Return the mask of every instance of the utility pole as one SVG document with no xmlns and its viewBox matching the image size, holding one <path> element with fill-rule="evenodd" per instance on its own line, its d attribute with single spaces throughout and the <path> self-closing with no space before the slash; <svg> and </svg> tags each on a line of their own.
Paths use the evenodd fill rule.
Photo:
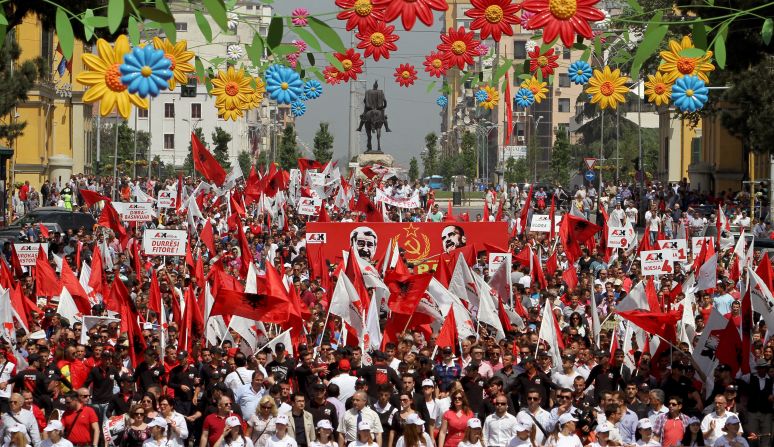
<svg viewBox="0 0 774 447">
<path fill-rule="evenodd" d="M 349 134 L 348 157 L 347 163 L 353 162 L 353 161 L 359 154 L 359 141 L 356 128 L 359 123 L 357 111 L 357 98 L 356 83 L 351 81 L 349 83 L 349 105 L 350 109 L 349 118 Z M 355 38 L 354 33 L 350 33 L 350 46 L 355 48 Z"/>
</svg>

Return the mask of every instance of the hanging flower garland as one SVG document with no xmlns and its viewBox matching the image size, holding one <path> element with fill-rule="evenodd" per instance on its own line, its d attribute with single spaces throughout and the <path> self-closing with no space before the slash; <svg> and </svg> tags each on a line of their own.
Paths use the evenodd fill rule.
<svg viewBox="0 0 774 447">
<path fill-rule="evenodd" d="M 466 64 L 469 65 L 474 65 L 473 57 L 478 56 L 477 49 L 479 42 L 474 39 L 474 32 L 466 32 L 464 27 L 462 25 L 456 30 L 450 27 L 447 33 L 441 35 L 441 41 L 443 42 L 436 47 L 444 56 L 447 61 L 449 66 L 457 66 L 460 70 L 464 70 Z"/>
<path fill-rule="evenodd" d="M 448 68 L 447 61 L 443 58 L 443 54 L 438 52 L 431 52 L 425 59 L 423 63 L 425 67 L 425 72 L 429 73 L 430 76 L 439 78 L 445 75 Z"/>
<path fill-rule="evenodd" d="M 334 55 L 341 63 L 344 69 L 339 76 L 342 82 L 346 82 L 350 80 L 357 80 L 357 76 L 362 73 L 362 69 L 364 62 L 359 54 L 354 49 L 350 48 L 344 53 L 334 53 Z"/>
<path fill-rule="evenodd" d="M 304 85 L 304 94 L 307 99 L 316 99 L 320 97 L 323 91 L 323 87 L 319 81 L 313 79 L 308 81 Z"/>
<path fill-rule="evenodd" d="M 291 68 L 275 64 L 275 69 L 270 72 L 268 70 L 266 75 L 267 91 L 270 95 L 271 99 L 275 100 L 280 104 L 290 104 L 298 99 L 303 90 L 303 82 L 297 72 Z"/>
<path fill-rule="evenodd" d="M 575 41 L 575 35 L 579 34 L 587 39 L 592 39 L 593 35 L 590 22 L 603 20 L 605 16 L 601 11 L 593 7 L 600 0 L 525 0 L 522 4 L 522 9 L 536 13 L 527 24 L 527 29 L 543 29 L 543 42 L 549 43 L 560 37 L 564 46 L 571 48 Z"/>
<path fill-rule="evenodd" d="M 362 33 L 373 28 L 380 23 L 384 23 L 384 7 L 375 7 L 371 0 L 336 0 L 335 4 L 344 10 L 336 15 L 338 20 L 346 20 L 345 29 L 350 31 L 356 28 Z"/>
<path fill-rule="evenodd" d="M 439 107 L 444 108 L 448 105 L 448 99 L 446 96 L 442 95 L 436 99 L 436 103 Z"/>
<path fill-rule="evenodd" d="M 236 70 L 230 66 L 226 71 L 219 71 L 217 77 L 211 80 L 213 87 L 209 93 L 217 98 L 215 104 L 218 109 L 219 114 L 223 116 L 226 120 L 230 119 L 234 120 L 238 117 L 242 116 L 243 112 L 249 108 L 252 96 L 255 92 L 250 86 L 251 78 L 245 75 L 244 69 Z"/>
<path fill-rule="evenodd" d="M 412 29 L 417 19 L 429 27 L 433 25 L 433 11 L 445 11 L 449 8 L 446 0 L 372 0 L 373 6 L 384 9 L 384 21 L 391 22 L 400 17 L 404 28 L 407 32 Z"/>
<path fill-rule="evenodd" d="M 674 75 L 668 74 L 665 75 L 659 72 L 654 75 L 647 75 L 648 80 L 644 84 L 645 88 L 644 93 L 647 97 L 648 101 L 657 105 L 657 106 L 666 105 L 669 103 L 672 92 L 672 86 L 675 79 Z"/>
<path fill-rule="evenodd" d="M 169 84 L 168 89 L 171 91 L 175 90 L 177 83 L 184 84 L 188 83 L 188 75 L 196 70 L 189 62 L 195 56 L 193 52 L 187 50 L 187 40 L 178 40 L 174 45 L 166 38 L 162 40 L 158 37 L 153 37 L 153 45 L 156 49 L 163 50 L 165 56 L 171 63 L 170 69 L 174 74 L 169 80 Z"/>
<path fill-rule="evenodd" d="M 295 117 L 299 117 L 305 114 L 306 110 L 306 106 L 304 102 L 299 100 L 295 100 L 297 101 L 292 102 L 290 106 L 291 108 L 291 112 Z"/>
<path fill-rule="evenodd" d="M 709 91 L 704 81 L 697 76 L 687 75 L 677 79 L 672 87 L 672 99 L 676 107 L 685 112 L 695 112 L 703 107 L 708 100 Z"/>
<path fill-rule="evenodd" d="M 603 71 L 595 70 L 593 75 L 588 84 L 591 86 L 586 89 L 586 93 L 592 95 L 591 102 L 593 104 L 599 103 L 600 107 L 604 109 L 609 107 L 615 109 L 619 103 L 625 103 L 625 95 L 630 89 L 625 85 L 628 81 L 628 77 L 622 76 L 619 68 L 612 71 L 609 66 L 605 66 Z"/>
<path fill-rule="evenodd" d="M 170 69 L 171 61 L 164 57 L 164 51 L 155 49 L 151 44 L 141 48 L 136 46 L 131 52 L 124 55 L 123 63 L 119 68 L 122 75 L 121 82 L 126 85 L 130 93 L 136 93 L 142 98 L 149 96 L 156 97 L 162 89 L 168 88 L 169 82 L 173 75 Z"/>
<path fill-rule="evenodd" d="M 396 51 L 398 47 L 394 44 L 400 37 L 394 34 L 395 27 L 380 21 L 376 26 L 356 35 L 360 42 L 357 47 L 359 49 L 364 49 L 364 57 L 368 57 L 372 56 L 376 62 L 382 57 L 389 59 L 390 55 L 390 51 Z"/>
<path fill-rule="evenodd" d="M 492 110 L 498 104 L 499 100 L 499 93 L 496 88 L 495 88 L 486 84 L 481 91 L 485 93 L 485 99 L 478 104 L 485 109 Z"/>
<path fill-rule="evenodd" d="M 403 87 L 407 87 L 413 85 L 417 77 L 417 72 L 414 66 L 410 64 L 400 64 L 396 69 L 394 74 L 396 82 Z"/>
<path fill-rule="evenodd" d="M 542 82 L 533 76 L 533 77 L 527 80 L 523 81 L 520 87 L 525 88 L 531 91 L 534 97 L 534 101 L 539 104 L 544 99 L 546 99 L 546 95 L 548 91 L 547 82 Z"/>
<path fill-rule="evenodd" d="M 585 61 L 580 60 L 572 63 L 568 69 L 569 78 L 574 84 L 579 85 L 585 85 L 593 75 L 593 71 L 590 65 Z"/>
<path fill-rule="evenodd" d="M 679 76 L 690 75 L 696 76 L 706 84 L 709 83 L 708 73 L 715 70 L 715 66 L 709 62 L 713 54 L 712 51 L 706 51 L 703 56 L 697 57 L 687 57 L 680 54 L 685 50 L 695 48 L 689 36 L 684 36 L 679 44 L 676 40 L 670 40 L 669 45 L 669 51 L 661 51 L 660 55 L 664 61 L 658 68 L 659 72 L 672 75 L 676 78 Z"/>
<path fill-rule="evenodd" d="M 540 49 L 537 45 L 532 52 L 528 53 L 528 57 L 530 58 L 530 73 L 535 74 L 539 71 L 541 72 L 543 79 L 547 79 L 550 75 L 554 74 L 554 69 L 559 67 L 557 62 L 559 55 L 554 54 L 554 49 L 552 48 L 541 54 Z"/>
<path fill-rule="evenodd" d="M 482 40 L 487 38 L 491 35 L 494 41 L 499 42 L 503 34 L 510 36 L 513 35 L 513 26 L 520 21 L 515 15 L 522 7 L 518 4 L 512 4 L 511 0 L 471 0 L 472 8 L 465 12 L 466 16 L 474 19 L 470 25 L 470 29 L 475 31 L 480 29 L 480 37 Z"/>
<path fill-rule="evenodd" d="M 535 101 L 535 96 L 529 88 L 522 87 L 516 92 L 515 99 L 518 106 L 524 108 L 530 107 Z"/>
<path fill-rule="evenodd" d="M 291 13 L 291 20 L 292 24 L 298 27 L 306 27 L 308 24 L 309 11 L 305 8 L 301 7 L 299 8 L 295 8 Z"/>
</svg>

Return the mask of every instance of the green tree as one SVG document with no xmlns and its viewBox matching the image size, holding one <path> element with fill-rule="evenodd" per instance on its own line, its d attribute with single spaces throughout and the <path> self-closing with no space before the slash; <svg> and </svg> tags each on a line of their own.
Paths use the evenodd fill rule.
<svg viewBox="0 0 774 447">
<path fill-rule="evenodd" d="M 319 128 L 315 134 L 313 144 L 314 146 L 313 153 L 316 160 L 321 163 L 327 163 L 333 158 L 333 149 L 334 137 L 329 131 L 329 123 L 325 122 L 319 123 Z"/>
<path fill-rule="evenodd" d="M 459 154 L 455 153 L 443 157 L 439 160 L 438 173 L 440 175 L 444 178 L 444 183 L 450 186 L 453 176 L 457 175 L 457 167 L 459 164 L 460 158 Z"/>
<path fill-rule="evenodd" d="M 437 144 L 438 140 L 437 136 L 433 131 L 425 136 L 425 150 L 422 155 L 423 171 L 423 177 L 426 177 L 438 174 L 438 149 Z"/>
<path fill-rule="evenodd" d="M 238 162 L 243 174 L 246 179 L 249 174 L 252 165 L 251 154 L 247 151 L 240 151 L 238 155 Z"/>
<path fill-rule="evenodd" d="M 279 148 L 278 161 L 281 168 L 288 170 L 297 166 L 297 160 L 299 157 L 299 153 L 296 140 L 296 133 L 294 127 L 289 124 L 284 128 Z"/>
<path fill-rule="evenodd" d="M 100 130 L 102 160 L 104 164 L 98 168 L 98 173 L 102 175 L 112 175 L 113 165 L 113 159 L 116 142 L 116 128 L 118 132 L 118 148 L 117 152 L 118 160 L 118 171 L 125 174 L 132 174 L 135 157 L 135 136 L 136 138 L 136 159 L 138 162 L 138 174 L 142 174 L 145 168 L 145 164 L 140 169 L 140 163 L 146 160 L 150 145 L 150 135 L 145 131 L 140 130 L 136 132 L 128 126 L 126 122 L 122 121 L 119 123 L 111 123 L 102 126 Z M 92 135 L 92 144 L 96 148 L 96 131 Z"/>
<path fill-rule="evenodd" d="M 232 136 L 222 128 L 216 127 L 211 137 L 214 148 L 213 149 L 213 156 L 227 172 L 231 170 L 231 165 L 229 157 L 228 143 L 232 140 Z"/>
<path fill-rule="evenodd" d="M 477 173 L 476 170 L 476 152 L 477 148 L 476 139 L 476 135 L 470 131 L 466 131 L 462 137 L 460 159 L 457 169 L 457 174 L 463 175 L 467 176 L 468 180 L 471 181 L 476 178 Z"/>
<path fill-rule="evenodd" d="M 6 39 L 0 51 L 0 116 L 9 117 L 13 116 L 15 105 L 28 99 L 27 93 L 34 85 L 37 79 L 45 75 L 46 69 L 41 58 L 25 61 L 19 65 L 18 60 L 21 53 L 20 47 L 11 33 Z M 22 134 L 27 122 L 11 119 L 7 119 L 0 123 L 0 139 L 4 140 L 8 146 L 12 145 L 14 139 Z"/>
<path fill-rule="evenodd" d="M 263 172 L 266 172 L 268 165 L 269 161 L 268 157 L 269 151 L 267 150 L 262 150 L 264 151 L 260 151 L 257 157 L 255 165 L 256 165 L 258 170 L 263 170 Z"/>
<path fill-rule="evenodd" d="M 189 139 L 188 153 L 183 165 L 183 171 L 185 175 L 189 176 L 193 176 L 195 168 L 193 162 L 192 147 L 191 142 Z M 193 132 L 202 144 L 207 148 L 208 146 L 201 128 L 197 127 Z"/>
<path fill-rule="evenodd" d="M 506 163 L 506 167 L 505 178 L 507 183 L 515 183 L 526 182 L 529 175 L 529 169 L 525 158 L 516 159 L 510 156 Z"/>
<path fill-rule="evenodd" d="M 762 88 L 762 84 L 774 86 L 774 61 L 770 57 L 746 71 L 735 73 L 730 77 L 730 88 L 723 93 L 723 99 L 729 101 L 731 105 L 721 109 L 721 120 L 723 125 L 733 134 L 741 139 L 745 148 L 756 152 L 771 151 L 771 143 L 774 139 L 774 128 L 770 120 L 774 113 L 774 88 Z"/>
<path fill-rule="evenodd" d="M 555 181 L 563 185 L 569 184 L 571 173 L 575 171 L 574 167 L 575 163 L 572 152 L 572 146 L 569 141 L 567 133 L 563 129 L 559 129 L 556 133 L 556 137 L 552 152 L 550 163 L 551 170 L 550 177 Z"/>
<path fill-rule="evenodd" d="M 411 182 L 413 182 L 418 178 L 419 174 L 418 162 L 416 158 L 417 157 L 412 157 L 410 161 L 410 163 L 408 173 L 409 178 Z"/>
</svg>

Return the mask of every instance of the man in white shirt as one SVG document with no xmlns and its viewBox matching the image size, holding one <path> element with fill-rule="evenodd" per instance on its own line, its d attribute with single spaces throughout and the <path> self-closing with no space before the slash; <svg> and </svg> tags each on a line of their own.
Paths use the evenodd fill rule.
<svg viewBox="0 0 774 447">
<path fill-rule="evenodd" d="M 40 445 L 41 439 L 37 422 L 32 412 L 23 408 L 23 396 L 17 393 L 13 393 L 10 398 L 10 407 L 9 411 L 2 414 L 3 437 L 4 445 L 9 445 L 12 433 L 9 429 L 15 426 L 21 427 L 21 432 L 25 434 L 25 437 L 28 443 L 36 447 Z"/>
<path fill-rule="evenodd" d="M 650 210 L 645 213 L 646 228 L 648 229 L 650 236 L 650 243 L 654 245 L 660 228 L 661 220 L 658 214 L 656 204 L 653 204 Z"/>
<path fill-rule="evenodd" d="M 638 214 L 639 210 L 635 207 L 634 207 L 633 203 L 630 203 L 628 207 L 627 207 L 625 211 L 626 217 L 628 222 L 631 222 L 633 226 L 637 226 Z"/>
<path fill-rule="evenodd" d="M 380 436 L 383 430 L 378 414 L 372 409 L 367 407 L 368 397 L 364 391 L 357 391 L 352 398 L 352 408 L 345 412 L 341 426 L 339 430 L 339 446 L 343 447 L 352 442 L 357 440 L 358 425 L 362 422 L 369 423 L 371 434 L 374 435 L 378 447 L 382 447 L 382 436 Z"/>
<path fill-rule="evenodd" d="M 575 356 L 568 354 L 562 355 L 562 364 L 560 370 L 555 370 L 552 374 L 552 381 L 561 388 L 572 389 L 575 377 L 582 375 L 574 369 L 575 361 Z"/>
<path fill-rule="evenodd" d="M 540 406 L 542 398 L 539 390 L 535 389 L 527 392 L 527 408 L 520 411 L 517 415 L 517 419 L 519 423 L 527 425 L 536 424 L 534 444 L 537 445 L 544 445 L 551 431 L 550 422 L 551 417 L 549 412 Z"/>
<path fill-rule="evenodd" d="M 516 426 L 518 422 L 515 416 L 507 412 L 508 406 L 508 398 L 501 393 L 496 396 L 494 401 L 495 409 L 495 413 L 488 416 L 485 420 L 483 428 L 483 436 L 486 447 L 506 447 L 508 443 L 516 434 Z"/>
<path fill-rule="evenodd" d="M 704 417 L 701 424 L 701 429 L 703 433 L 705 441 L 711 445 L 715 443 L 715 441 L 724 435 L 725 433 L 723 429 L 728 418 L 732 416 L 738 416 L 734 413 L 726 410 L 727 402 L 725 397 L 723 394 L 719 394 L 714 398 L 715 410 Z M 743 431 L 740 425 L 740 433 Z"/>
<path fill-rule="evenodd" d="M 331 379 L 330 384 L 336 384 L 339 388 L 339 399 L 343 402 L 345 402 L 356 393 L 355 386 L 357 379 L 357 377 L 351 375 L 350 372 L 351 368 L 350 361 L 346 359 L 339 360 L 338 367 L 340 372 L 338 375 Z"/>
<path fill-rule="evenodd" d="M 256 409 L 260 400 L 264 395 L 266 391 L 263 386 L 264 376 L 260 371 L 256 370 L 253 373 L 251 382 L 237 388 L 235 392 L 235 403 L 240 406 L 241 411 L 243 415 L 252 415 L 256 413 Z"/>
<path fill-rule="evenodd" d="M 246 368 L 247 361 L 245 355 L 240 352 L 236 354 L 234 359 L 236 367 L 235 371 L 232 372 L 227 375 L 224 381 L 225 385 L 229 387 L 234 392 L 243 385 L 250 384 L 253 378 L 253 371 Z"/>
</svg>

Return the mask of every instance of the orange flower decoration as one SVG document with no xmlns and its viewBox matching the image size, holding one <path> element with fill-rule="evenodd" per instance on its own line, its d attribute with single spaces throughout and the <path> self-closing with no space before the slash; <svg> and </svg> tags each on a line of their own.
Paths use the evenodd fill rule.
<svg viewBox="0 0 774 447">
<path fill-rule="evenodd" d="M 400 64 L 394 74 L 396 82 L 403 87 L 407 87 L 413 85 L 417 77 L 417 72 L 414 66 L 410 64 Z"/>
<path fill-rule="evenodd" d="M 357 80 L 357 75 L 361 73 L 364 62 L 361 58 L 360 54 L 351 48 L 344 53 L 335 53 L 334 56 L 343 64 L 344 71 L 340 72 L 340 77 L 342 82 L 346 82 L 350 80 Z"/>
<path fill-rule="evenodd" d="M 543 28 L 543 41 L 547 43 L 554 41 L 558 35 L 566 47 L 571 47 L 574 43 L 576 33 L 588 39 L 593 39 L 593 32 L 589 24 L 590 21 L 599 21 L 604 19 L 605 15 L 599 10 L 593 7 L 600 0 L 525 0 L 522 4 L 522 9 L 536 13 L 528 22 L 528 28 L 532 30 Z"/>
<path fill-rule="evenodd" d="M 327 84 L 332 85 L 336 85 L 342 82 L 342 73 L 332 65 L 330 65 L 325 67 L 323 71 L 323 76 Z"/>
<path fill-rule="evenodd" d="M 464 69 L 466 64 L 474 64 L 473 57 L 478 56 L 477 48 L 480 42 L 473 39 L 474 33 L 472 32 L 466 33 L 464 27 L 460 26 L 458 30 L 454 30 L 453 28 L 449 28 L 448 33 L 441 35 L 441 44 L 437 46 L 437 49 L 442 52 L 450 67 L 456 65 L 460 70 Z"/>
<path fill-rule="evenodd" d="M 554 69 L 558 67 L 557 61 L 560 55 L 554 55 L 554 49 L 552 48 L 541 54 L 539 46 L 536 46 L 528 55 L 530 59 L 530 69 L 531 73 L 536 74 L 537 71 L 541 71 L 543 79 L 547 79 L 549 75 L 554 74 Z"/>
<path fill-rule="evenodd" d="M 382 57 L 389 59 L 389 52 L 398 50 L 394 42 L 399 40 L 399 36 L 393 34 L 395 26 L 385 24 L 384 22 L 379 22 L 376 26 L 362 33 L 356 34 L 356 37 L 361 41 L 356 48 L 364 49 L 364 57 L 373 56 L 374 60 L 378 61 Z"/>
<path fill-rule="evenodd" d="M 428 55 L 423 63 L 425 67 L 425 71 L 431 76 L 440 78 L 446 74 L 448 67 L 447 61 L 444 58 L 442 53 L 434 52 Z"/>
<path fill-rule="evenodd" d="M 401 17 L 402 23 L 405 30 L 412 30 L 417 18 L 428 27 L 433 25 L 433 10 L 440 11 L 445 11 L 449 8 L 446 0 L 372 0 L 375 7 L 385 8 L 384 16 L 386 22 L 391 22 Z"/>
<path fill-rule="evenodd" d="M 480 36 L 482 40 L 491 35 L 493 40 L 500 42 L 502 34 L 509 35 L 513 35 L 513 25 L 517 24 L 519 21 L 515 14 L 522 8 L 519 4 L 512 4 L 510 0 L 471 0 L 472 8 L 464 13 L 465 15 L 474 19 L 470 25 L 471 30 L 480 30 Z"/>
<path fill-rule="evenodd" d="M 370 29 L 375 27 L 379 23 L 384 21 L 384 9 L 374 5 L 372 0 L 336 0 L 335 4 L 346 11 L 340 12 L 337 16 L 338 19 L 347 21 L 345 30 L 349 31 L 357 27 L 359 32 L 365 32 Z"/>
</svg>

